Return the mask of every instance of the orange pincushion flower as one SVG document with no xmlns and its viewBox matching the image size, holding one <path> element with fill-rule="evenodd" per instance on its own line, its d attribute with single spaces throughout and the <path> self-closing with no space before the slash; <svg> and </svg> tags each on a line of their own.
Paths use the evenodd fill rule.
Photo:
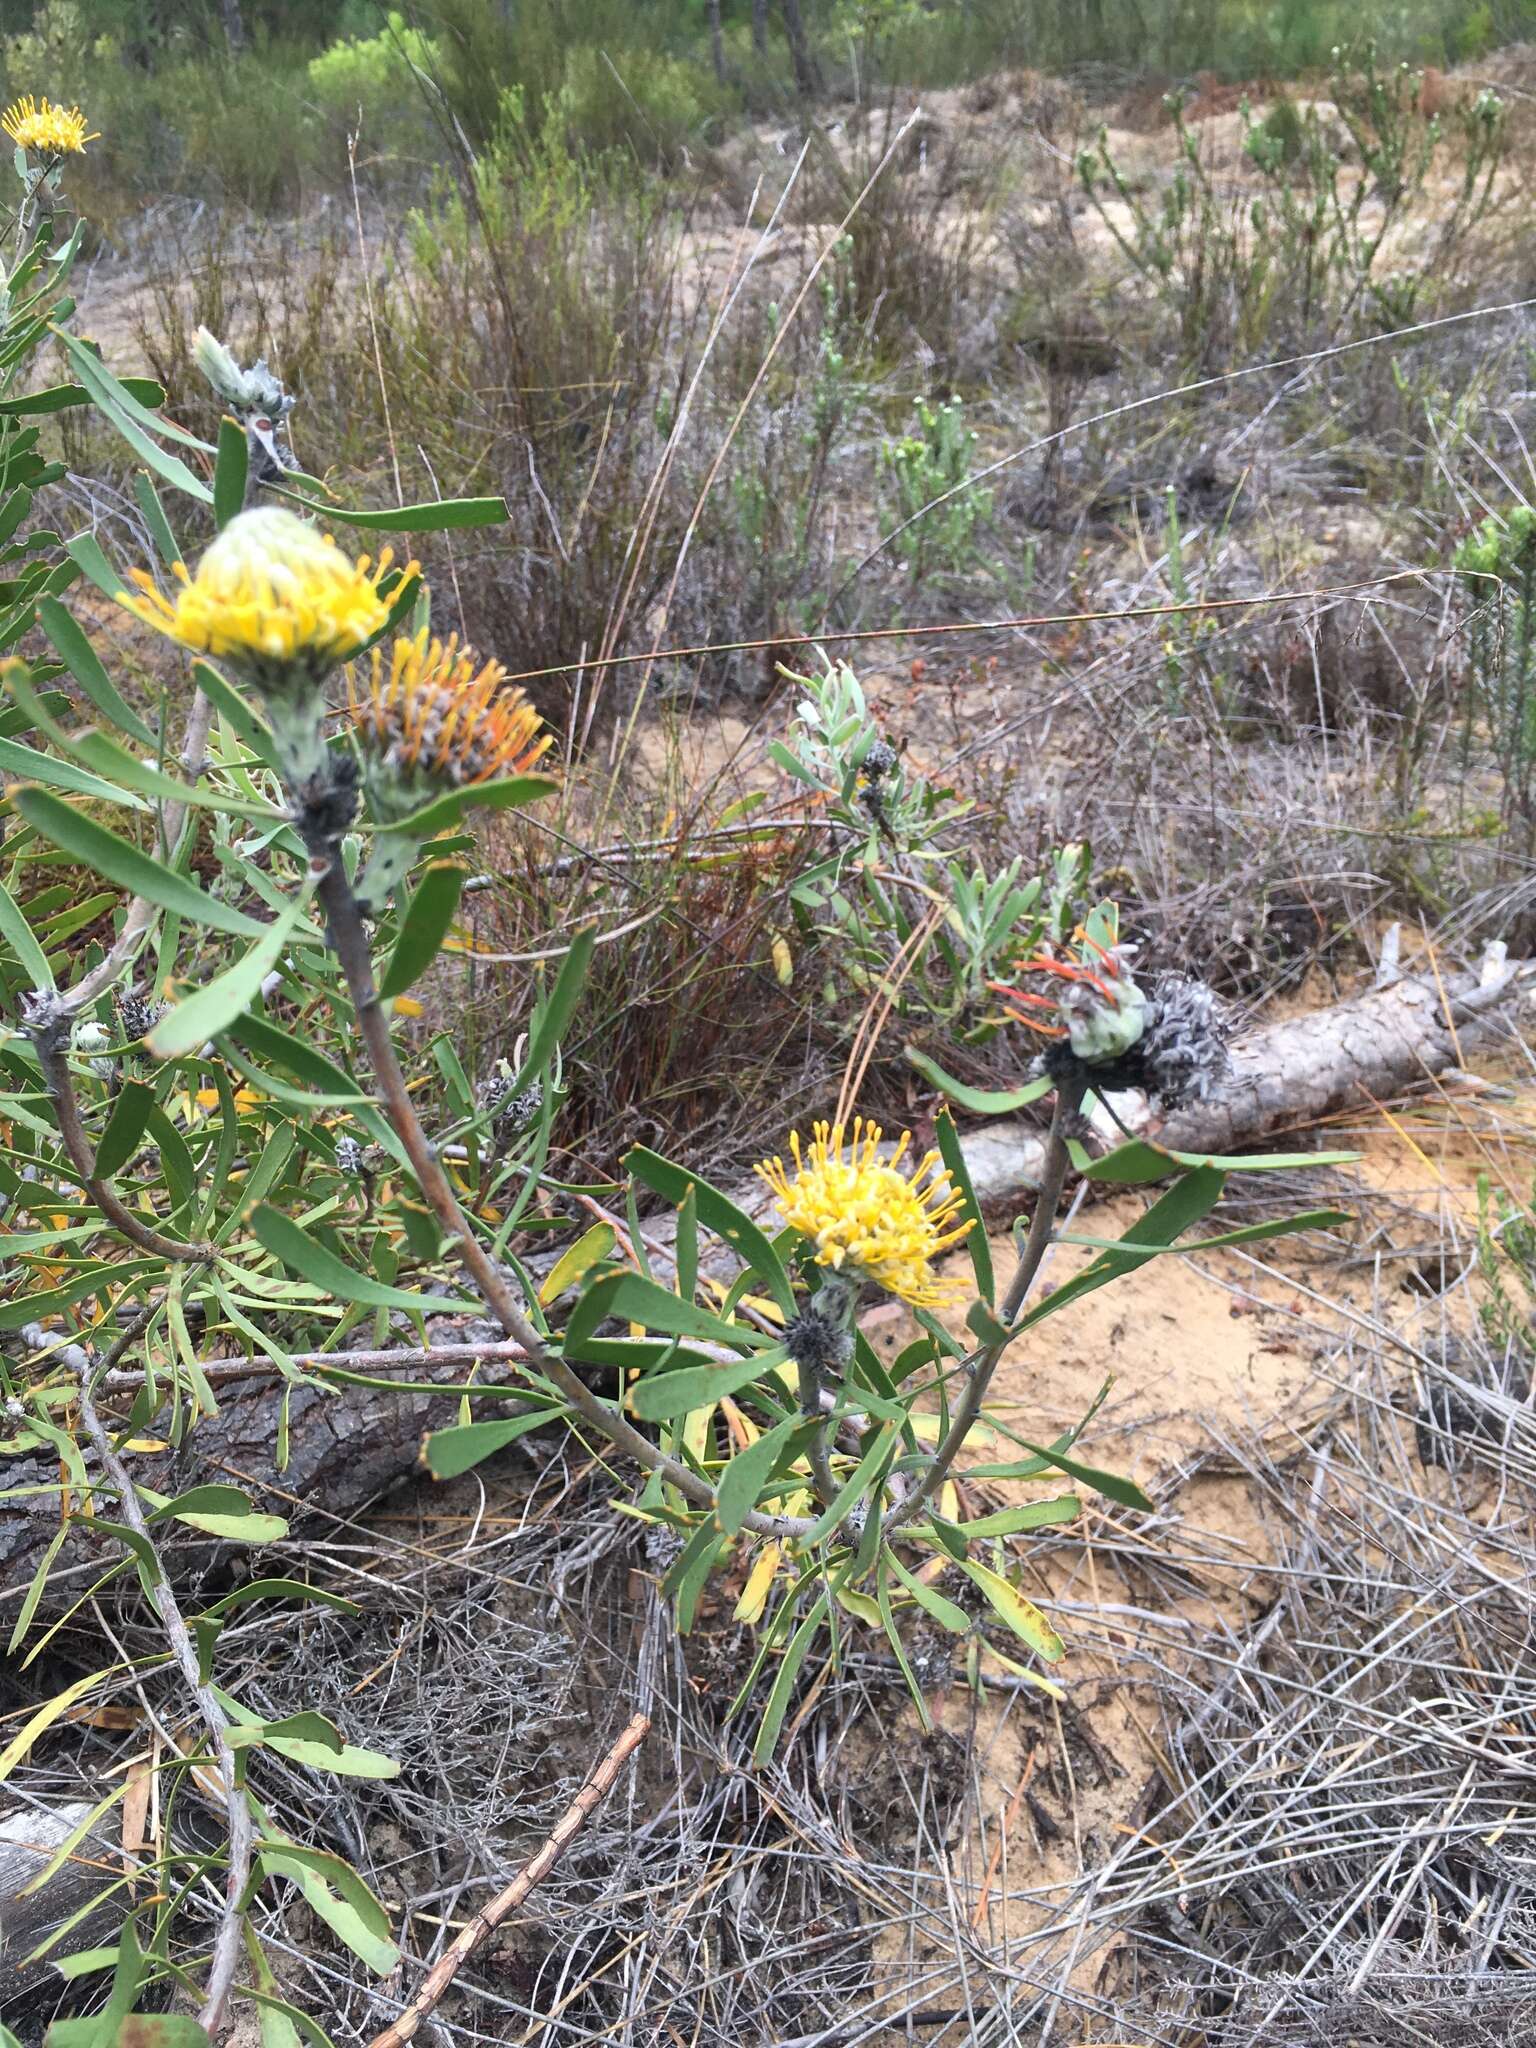
<svg viewBox="0 0 1536 2048">
<path fill-rule="evenodd" d="M 354 697 L 355 728 L 375 785 L 380 779 L 378 770 L 393 771 L 397 782 L 425 787 L 434 783 L 454 788 L 526 774 L 535 767 L 553 740 L 520 689 L 504 689 L 506 669 L 493 659 L 478 668 L 473 651 L 452 635 L 446 643 L 429 637 L 425 627 L 412 638 L 397 638 L 387 662 L 381 649 L 374 648 L 367 696 Z"/>
</svg>

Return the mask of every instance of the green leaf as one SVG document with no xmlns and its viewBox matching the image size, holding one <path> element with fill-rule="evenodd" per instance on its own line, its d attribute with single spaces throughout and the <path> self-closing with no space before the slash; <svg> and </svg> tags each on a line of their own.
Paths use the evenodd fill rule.
<svg viewBox="0 0 1536 2048">
<path fill-rule="evenodd" d="M 133 478 L 134 493 L 157 551 L 168 567 L 183 561 L 183 552 L 172 530 L 160 499 L 148 475 L 138 471 Z"/>
<path fill-rule="evenodd" d="M 733 1363 L 659 1371 L 635 1384 L 629 1402 L 636 1414 L 647 1421 L 664 1421 L 701 1409 L 748 1386 L 784 1356 L 781 1347 L 777 1354 L 767 1353 Z"/>
<path fill-rule="evenodd" d="M 1332 1208 L 1304 1212 L 1190 1241 L 1147 1247 L 1141 1259 L 1170 1255 L 1190 1256 L 1239 1244 L 1260 1241 L 1314 1229 L 1334 1229 L 1355 1221 L 1351 1213 Z M 1107 1240 L 1071 1233 L 1058 1236 L 1058 1243 L 1111 1251 L 1120 1251 L 1124 1240 Z"/>
<path fill-rule="evenodd" d="M 15 417 L 43 415 L 92 403 L 90 394 L 81 384 L 61 384 L 13 398 L 0 398 L 0 412 Z M 154 409 L 165 404 L 165 389 L 150 378 L 124 378 L 122 384 L 132 397 L 147 408 Z"/>
<path fill-rule="evenodd" d="M 582 1333 L 591 1334 L 602 1319 L 611 1316 L 641 1324 L 645 1329 L 701 1338 L 740 1349 L 762 1349 L 769 1340 L 745 1326 L 729 1324 L 706 1309 L 631 1271 L 607 1275 L 591 1284 L 576 1305 L 567 1328 L 566 1343 L 578 1346 Z"/>
<path fill-rule="evenodd" d="M 195 1051 L 244 1015 L 255 1001 L 265 977 L 272 970 L 295 924 L 304 913 L 313 887 L 307 884 L 262 936 L 237 962 L 178 1004 L 157 1022 L 146 1041 L 148 1050 L 157 1058 L 168 1059 Z"/>
<path fill-rule="evenodd" d="M 141 1081 L 130 1080 L 123 1083 L 97 1150 L 96 1171 L 99 1178 L 110 1179 L 121 1171 L 138 1149 L 150 1116 L 158 1106 L 154 1090 Z"/>
<path fill-rule="evenodd" d="M 991 1255 L 984 1221 L 952 1117 L 944 1110 L 936 1120 L 939 1149 L 952 1184 L 963 1195 L 964 1213 L 970 1220 L 970 1231 L 965 1242 L 972 1266 L 977 1292 L 982 1302 L 991 1305 L 995 1296 L 995 1283 Z"/>
<path fill-rule="evenodd" d="M 768 1430 L 730 1460 L 719 1479 L 716 1498 L 716 1517 L 720 1530 L 733 1536 L 756 1507 L 763 1488 L 774 1476 L 782 1463 L 788 1464 L 793 1455 L 794 1438 L 803 1430 L 820 1426 L 818 1421 L 795 1414 Z"/>
<path fill-rule="evenodd" d="M 995 1612 L 1013 1632 L 1047 1662 L 1058 1662 L 1065 1655 L 1065 1645 L 1040 1610 L 998 1573 L 968 1558 L 958 1560 L 960 1567 L 982 1591 Z"/>
<path fill-rule="evenodd" d="M 289 1524 L 283 1517 L 257 1510 L 248 1497 L 234 1485 L 212 1483 L 200 1485 L 156 1505 L 149 1522 L 172 1519 L 203 1532 L 229 1540 L 258 1544 L 281 1541 L 287 1534 Z M 148 1489 L 140 1488 L 150 1500 L 159 1500 Z"/>
<path fill-rule="evenodd" d="M 724 1194 L 707 1181 L 637 1144 L 625 1156 L 624 1165 L 635 1177 L 679 1207 L 691 1187 L 695 1192 L 699 1220 L 733 1249 L 739 1258 L 761 1278 L 787 1316 L 796 1313 L 792 1287 L 770 1239 L 761 1227 Z"/>
<path fill-rule="evenodd" d="M 587 927 L 574 935 L 549 997 L 540 1007 L 522 1065 L 514 1082 L 513 1093 L 521 1093 L 544 1074 L 581 996 L 595 940 L 595 928 Z"/>
<path fill-rule="evenodd" d="M 1015 1325 L 1014 1335 L 1028 1329 L 1078 1299 L 1141 1265 L 1150 1254 L 1173 1243 L 1186 1227 L 1209 1212 L 1221 1198 L 1227 1175 L 1207 1164 L 1186 1172 L 1124 1233 L 1114 1249 L 1104 1253 L 1085 1270 L 1049 1295 Z"/>
<path fill-rule="evenodd" d="M 558 1411 L 542 1407 L 531 1412 L 503 1419 L 472 1422 L 429 1432 L 423 1446 L 422 1454 L 434 1478 L 442 1480 L 456 1477 L 541 1425 L 547 1425 Z"/>
<path fill-rule="evenodd" d="M 547 775 L 529 774 L 510 778 L 473 784 L 438 797 L 390 829 L 398 834 L 424 840 L 458 824 L 466 809 L 477 807 L 506 809 L 523 807 L 559 790 L 559 781 Z"/>
<path fill-rule="evenodd" d="M 65 544 L 66 553 L 89 580 L 110 597 L 115 597 L 129 588 L 105 555 L 94 535 L 83 533 L 70 538 Z"/>
<path fill-rule="evenodd" d="M 1339 1166 L 1357 1162 L 1361 1155 L 1351 1151 L 1313 1152 L 1218 1156 L 1176 1152 L 1137 1138 L 1095 1160 L 1078 1140 L 1067 1141 L 1074 1166 L 1084 1179 L 1116 1185 L 1127 1185 L 1167 1178 L 1177 1171 L 1216 1167 L 1226 1174 L 1241 1171 L 1270 1171 Z"/>
<path fill-rule="evenodd" d="M 354 1272 L 289 1217 L 263 1202 L 251 1216 L 251 1227 L 259 1242 L 290 1270 L 338 1300 L 367 1306 L 402 1309 L 418 1315 L 439 1314 L 452 1309 L 473 1310 L 475 1303 L 437 1296 L 429 1297 L 388 1286 Z"/>
<path fill-rule="evenodd" d="M 1154 1504 L 1133 1481 L 1086 1465 L 1055 1450 L 1037 1446 L 1024 1439 L 1017 1439 L 1021 1446 L 1047 1466 L 1061 1471 L 1100 1494 L 1124 1506 L 1144 1512 L 1153 1512 Z"/>
<path fill-rule="evenodd" d="M 202 502 L 212 505 L 212 491 L 187 468 L 186 464 L 161 446 L 154 436 L 157 432 L 197 447 L 206 446 L 173 423 L 143 407 L 84 342 L 64 328 L 50 323 L 50 330 L 67 351 L 77 376 L 96 406 L 147 465 L 168 482 Z"/>
<path fill-rule="evenodd" d="M 247 1581 L 213 1602 L 199 1618 L 210 1619 L 221 1615 L 228 1609 L 260 1598 L 295 1599 L 331 1608 L 339 1612 L 356 1615 L 362 1611 L 355 1603 L 325 1589 L 288 1578 L 273 1577 Z"/>
<path fill-rule="evenodd" d="M 52 990 L 55 986 L 54 975 L 42 948 L 33 935 L 21 910 L 5 887 L 0 884 L 0 937 L 17 960 L 32 989 L 38 991 Z"/>
<path fill-rule="evenodd" d="M 148 808 L 135 795 L 81 769 L 69 761 L 61 761 L 9 739 L 0 739 L 0 772 L 9 781 L 37 781 L 72 793 L 89 796 L 102 801 L 139 810 Z"/>
<path fill-rule="evenodd" d="M 970 1616 L 958 1605 L 936 1591 L 907 1569 L 893 1552 L 887 1549 L 882 1555 L 900 1582 L 923 1609 L 945 1629 L 960 1635 L 968 1634 L 973 1626 Z"/>
<path fill-rule="evenodd" d="M 975 1088 L 956 1080 L 927 1055 L 909 1045 L 904 1048 L 905 1059 L 927 1080 L 961 1108 L 978 1115 L 1006 1115 L 1042 1097 L 1056 1084 L 1048 1077 L 1042 1077 L 1011 1091 L 988 1091 Z"/>
<path fill-rule="evenodd" d="M 770 1760 L 791 1699 L 800 1668 L 827 1614 L 830 1597 L 823 1591 L 795 1632 L 781 1661 L 771 1689 L 753 1749 L 754 1760 L 762 1765 Z"/>
<path fill-rule="evenodd" d="M 452 928 L 466 871 L 457 864 L 440 862 L 429 865 L 400 920 L 400 927 L 390 961 L 377 993 L 386 1000 L 405 992 L 430 966 Z"/>
<path fill-rule="evenodd" d="M 478 528 L 507 523 L 511 516 L 505 500 L 499 496 L 440 500 L 373 510 L 351 510 L 299 498 L 300 504 L 326 522 L 378 531 L 421 533 Z"/>
<path fill-rule="evenodd" d="M 221 529 L 244 508 L 249 466 L 249 447 L 245 429 L 234 419 L 226 415 L 220 422 L 212 493 L 216 528 Z"/>
<path fill-rule="evenodd" d="M 265 1875 L 286 1877 L 296 1885 L 312 1908 L 371 1970 L 384 1976 L 397 1966 L 400 1952 L 389 1936 L 389 1917 L 357 1872 L 339 1856 L 279 1839 L 261 1841 L 257 1846 L 258 1860 Z"/>
<path fill-rule="evenodd" d="M 313 1711 L 305 1711 L 272 1721 L 258 1720 L 238 1725 L 230 1730 L 231 1743 L 237 1747 L 277 1743 L 282 1740 L 317 1747 L 329 1758 L 337 1757 L 343 1749 L 343 1739 L 335 1724 L 325 1716 Z"/>
<path fill-rule="evenodd" d="M 56 597 L 45 597 L 38 606 L 38 618 L 44 632 L 92 704 L 116 729 L 125 732 L 152 751 L 158 751 L 158 738 L 120 695 L 83 630 Z"/>
<path fill-rule="evenodd" d="M 248 938 L 263 937 L 267 929 L 243 913 L 207 895 L 193 881 L 169 869 L 43 789 L 23 787 L 11 794 L 14 807 L 37 832 L 121 887 L 200 926 Z"/>
<path fill-rule="evenodd" d="M 1081 1513 L 1081 1502 L 1075 1494 L 1066 1494 L 999 1511 L 959 1525 L 962 1537 L 969 1541 L 1007 1536 L 1039 1527 L 1060 1525 L 1074 1521 Z"/>
</svg>

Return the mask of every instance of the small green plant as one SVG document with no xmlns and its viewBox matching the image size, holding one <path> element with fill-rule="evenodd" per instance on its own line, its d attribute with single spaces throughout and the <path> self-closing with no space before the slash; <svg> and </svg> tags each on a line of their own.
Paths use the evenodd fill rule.
<svg viewBox="0 0 1536 2048">
<path fill-rule="evenodd" d="M 1491 90 L 1456 108 L 1451 119 L 1463 171 L 1453 199 L 1401 269 L 1387 273 L 1381 254 L 1423 193 L 1448 139 L 1442 119 L 1422 114 L 1423 75 L 1406 65 L 1384 67 L 1369 43 L 1357 56 L 1334 51 L 1331 85 L 1337 124 L 1311 103 L 1304 112 L 1283 98 L 1257 120 L 1244 102 L 1244 152 L 1266 181 L 1262 193 L 1250 195 L 1213 172 L 1186 117 L 1183 94 L 1168 97 L 1178 149 L 1173 173 L 1154 197 L 1132 182 L 1115 159 L 1106 132 L 1077 158 L 1078 180 L 1125 258 L 1154 288 L 1177 319 L 1181 351 L 1191 365 L 1207 367 L 1233 345 L 1248 351 L 1276 340 L 1300 344 L 1367 324 L 1388 329 L 1410 324 L 1447 279 L 1453 257 L 1488 210 L 1507 141 L 1503 105 Z"/>
<path fill-rule="evenodd" d="M 1503 832 L 1512 852 L 1523 859 L 1536 845 L 1536 509 L 1522 504 L 1488 517 L 1458 545 L 1453 558 L 1468 602 L 1466 682 L 1461 789 L 1466 791 L 1473 738 L 1480 728 L 1490 740 L 1501 781 Z"/>
<path fill-rule="evenodd" d="M 966 424 L 960 399 L 934 404 L 917 400 L 917 431 L 881 444 L 879 470 L 897 521 L 914 520 L 907 552 L 910 570 L 915 578 L 931 567 L 961 573 L 976 560 L 976 531 L 992 514 L 992 492 L 971 482 L 978 436 Z M 945 499 L 935 512 L 919 517 L 934 500 Z"/>
</svg>

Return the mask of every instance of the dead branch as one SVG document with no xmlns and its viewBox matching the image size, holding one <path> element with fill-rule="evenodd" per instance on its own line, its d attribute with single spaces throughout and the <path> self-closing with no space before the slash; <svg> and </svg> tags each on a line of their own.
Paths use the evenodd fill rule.
<svg viewBox="0 0 1536 2048">
<path fill-rule="evenodd" d="M 524 1865 L 512 1882 L 472 1919 L 427 1976 L 411 2005 L 370 2044 L 370 2048 L 401 2048 L 411 2040 L 422 2020 L 429 2016 L 467 1959 L 550 1872 L 567 1846 L 613 1788 L 625 1763 L 643 1742 L 652 1725 L 648 1715 L 636 1713 L 589 1776 L 569 1808 L 536 1854 Z"/>
</svg>

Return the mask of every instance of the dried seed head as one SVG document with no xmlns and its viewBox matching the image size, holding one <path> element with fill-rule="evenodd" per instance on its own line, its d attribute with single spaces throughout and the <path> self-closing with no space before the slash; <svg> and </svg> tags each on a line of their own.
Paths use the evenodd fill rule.
<svg viewBox="0 0 1536 2048">
<path fill-rule="evenodd" d="M 349 1178 L 355 1178 L 362 1172 L 364 1160 L 363 1147 L 357 1139 L 349 1135 L 343 1135 L 336 1140 L 335 1151 L 335 1162 L 339 1172 Z"/>
<path fill-rule="evenodd" d="M 130 989 L 118 992 L 116 1002 L 122 1035 L 126 1041 L 135 1041 L 146 1038 L 165 1014 L 166 1006 L 144 993 Z"/>
<path fill-rule="evenodd" d="M 1148 1025 L 1138 1049 L 1145 1069 L 1147 1091 L 1168 1108 L 1205 1100 L 1227 1076 L 1231 1064 L 1227 1044 L 1229 1026 L 1218 998 L 1206 984 L 1190 977 L 1172 973 L 1161 976 L 1148 1009 Z"/>
<path fill-rule="evenodd" d="M 895 749 L 881 737 L 871 745 L 864 755 L 860 765 L 864 774 L 874 781 L 892 772 L 898 764 L 899 757 Z"/>
<path fill-rule="evenodd" d="M 818 1296 L 806 1304 L 784 1329 L 784 1343 L 792 1360 L 815 1374 L 845 1371 L 853 1355 L 854 1339 L 846 1314 L 849 1297 L 839 1289 L 839 1300 L 834 1303 L 825 1302 Z"/>
</svg>

